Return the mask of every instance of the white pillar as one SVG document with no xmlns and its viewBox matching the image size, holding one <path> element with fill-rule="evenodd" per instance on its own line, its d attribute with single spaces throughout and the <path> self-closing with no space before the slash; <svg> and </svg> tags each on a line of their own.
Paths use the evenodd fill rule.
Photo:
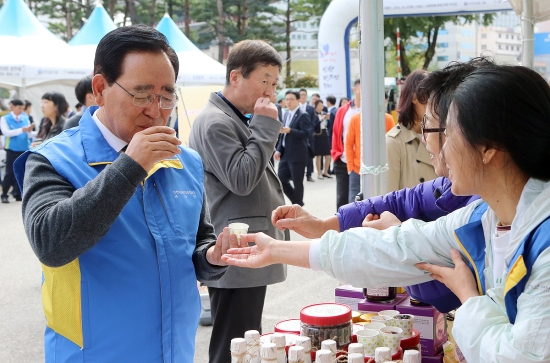
<svg viewBox="0 0 550 363">
<path fill-rule="evenodd" d="M 522 65 L 529 68 L 534 68 L 534 27 L 533 4 L 533 0 L 522 0 L 522 13 L 521 17 L 522 33 Z"/>
<path fill-rule="evenodd" d="M 382 167 L 386 164 L 385 145 L 384 98 L 384 62 L 383 57 L 384 53 L 383 42 L 384 25 L 383 16 L 383 0 L 372 0 L 370 1 L 360 1 L 359 17 L 360 27 L 361 94 L 362 142 L 362 163 L 367 167 Z M 370 173 L 362 175 L 362 191 L 365 199 L 385 193 L 386 187 L 386 173 L 375 175 Z"/>
</svg>

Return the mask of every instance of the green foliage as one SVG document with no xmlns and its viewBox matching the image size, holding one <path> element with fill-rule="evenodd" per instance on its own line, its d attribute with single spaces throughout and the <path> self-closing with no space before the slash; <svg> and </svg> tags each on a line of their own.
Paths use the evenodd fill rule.
<svg viewBox="0 0 550 363">
<path fill-rule="evenodd" d="M 305 75 L 300 77 L 295 74 L 291 74 L 290 76 L 286 76 L 283 81 L 287 89 L 288 88 L 318 88 L 318 78 L 310 75 Z"/>
<path fill-rule="evenodd" d="M 33 3 L 33 10 L 38 16 L 39 14 L 48 15 L 52 21 L 48 24 L 49 29 L 55 34 L 59 35 L 63 40 L 68 41 L 82 27 L 84 23 L 83 19 L 87 18 L 93 9 L 92 5 L 89 7 L 81 2 L 74 1 L 52 0 L 35 0 Z"/>
</svg>

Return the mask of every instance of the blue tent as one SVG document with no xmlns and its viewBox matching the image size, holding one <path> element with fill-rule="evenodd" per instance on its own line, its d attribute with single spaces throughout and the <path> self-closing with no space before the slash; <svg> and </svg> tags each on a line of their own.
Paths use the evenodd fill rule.
<svg viewBox="0 0 550 363">
<path fill-rule="evenodd" d="M 0 10 L 0 35 L 5 36 L 13 36 L 18 37 L 36 35 L 46 35 L 55 38 L 55 36 L 43 25 L 39 21 L 26 5 L 23 0 L 7 0 Z"/>
<path fill-rule="evenodd" d="M 79 31 L 68 43 L 70 46 L 87 45 L 97 45 L 103 36 L 109 32 L 117 28 L 116 26 L 106 11 L 101 4 L 98 4 L 93 11 L 84 25 Z"/>
<path fill-rule="evenodd" d="M 226 67 L 204 53 L 192 43 L 178 27 L 168 14 L 165 15 L 155 28 L 166 36 L 170 45 L 177 53 L 180 65 L 177 83 L 189 85 L 192 84 L 218 84 L 223 85 L 225 82 L 225 77 Z"/>
</svg>

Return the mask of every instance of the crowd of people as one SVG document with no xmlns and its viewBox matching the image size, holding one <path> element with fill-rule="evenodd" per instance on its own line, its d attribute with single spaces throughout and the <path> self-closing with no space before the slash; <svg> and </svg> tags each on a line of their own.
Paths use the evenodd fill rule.
<svg viewBox="0 0 550 363">
<path fill-rule="evenodd" d="M 458 308 L 452 334 L 469 362 L 543 361 L 550 359 L 550 330 L 546 324 L 550 283 L 546 269 L 550 244 L 549 231 L 550 87 L 537 73 L 521 66 L 499 66 L 484 57 L 429 73 L 417 70 L 406 78 L 399 101 L 397 125 L 389 114 L 385 118 L 389 194 L 359 200 L 361 167 L 361 121 L 361 103 L 360 80 L 353 82 L 353 100 L 322 99 L 315 93 L 308 104 L 306 89 L 287 91 L 281 103 L 274 102 L 283 62 L 274 48 L 260 40 L 237 42 L 228 55 L 226 85 L 212 94 L 193 124 L 187 149 L 166 124 L 179 98 L 174 90 L 179 68 L 177 55 L 160 32 L 148 26 L 127 26 L 111 31 L 98 43 L 93 76 L 82 79 L 74 89 L 82 110 L 70 115 L 64 96 L 52 91 L 42 97 L 43 118 L 36 128 L 30 117 L 30 104 L 13 99 L 10 113 L 0 119 L 7 157 L 1 202 L 8 202 L 8 191 L 21 202 L 24 226 L 32 249 L 43 266 L 43 303 L 46 320 L 45 353 L 47 362 L 192 362 L 200 308 L 197 280 L 209 287 L 213 326 L 209 352 L 209 363 L 230 363 L 229 341 L 249 330 L 260 330 L 267 285 L 285 281 L 287 264 L 323 271 L 341 281 L 364 287 L 408 285 L 430 302 Z M 304 181 L 314 182 L 315 166 L 317 180 L 336 179 L 337 214 L 317 219 L 304 209 Z M 239 239 L 226 227 L 233 222 L 247 223 L 249 231 Z M 313 240 L 289 241 L 289 229 Z M 285 205 L 285 194 L 293 205 Z"/>
</svg>

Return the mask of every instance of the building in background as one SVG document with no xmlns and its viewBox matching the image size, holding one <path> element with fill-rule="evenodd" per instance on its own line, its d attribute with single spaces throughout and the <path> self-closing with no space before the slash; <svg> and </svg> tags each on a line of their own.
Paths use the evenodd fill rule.
<svg viewBox="0 0 550 363">
<path fill-rule="evenodd" d="M 477 56 L 476 41 L 476 24 L 461 24 L 457 25 L 451 22 L 445 23 L 445 29 L 441 29 L 438 34 L 436 49 L 436 53 L 431 64 L 436 64 L 436 67 L 440 69 L 445 67 L 449 62 L 456 61 L 465 62 Z"/>
</svg>

